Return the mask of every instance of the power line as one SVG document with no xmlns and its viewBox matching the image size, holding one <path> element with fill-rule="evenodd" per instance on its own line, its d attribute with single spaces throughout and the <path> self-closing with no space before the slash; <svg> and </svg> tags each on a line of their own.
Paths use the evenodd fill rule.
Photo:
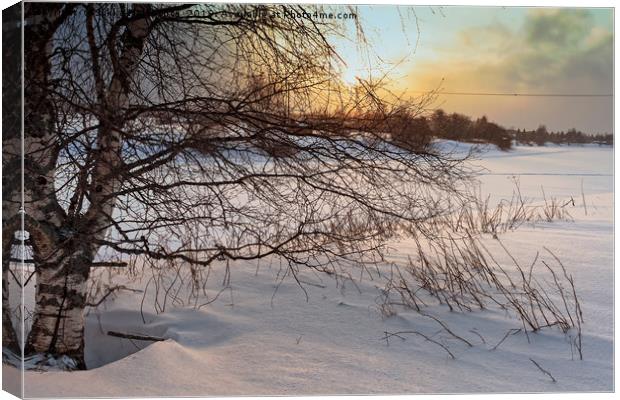
<svg viewBox="0 0 620 400">
<path fill-rule="evenodd" d="M 451 95 L 474 96 L 494 96 L 517 97 L 590 97 L 594 98 L 607 97 L 613 97 L 613 94 L 606 94 L 572 93 L 503 93 L 481 92 L 454 92 L 432 91 L 413 91 L 413 93 L 429 94 L 434 93 L 438 95 Z"/>
</svg>

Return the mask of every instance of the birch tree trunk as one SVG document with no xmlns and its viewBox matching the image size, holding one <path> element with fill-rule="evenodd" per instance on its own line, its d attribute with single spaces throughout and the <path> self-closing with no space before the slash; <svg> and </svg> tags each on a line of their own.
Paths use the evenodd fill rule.
<svg viewBox="0 0 620 400">
<path fill-rule="evenodd" d="M 27 79 L 30 86 L 26 92 L 25 145 L 27 178 L 25 182 L 26 228 L 32 237 L 37 283 L 33 324 L 25 348 L 26 354 L 45 353 L 58 357 L 64 355 L 74 359 L 76 369 L 85 369 L 84 352 L 84 312 L 90 268 L 98 247 L 95 243 L 105 235 L 116 203 L 115 193 L 122 183 L 117 171 L 123 162 L 121 132 L 124 126 L 118 126 L 117 117 L 128 106 L 131 78 L 140 60 L 143 46 L 149 31 L 148 20 L 149 5 L 134 5 L 134 12 L 138 17 L 128 22 L 122 37 L 120 50 L 109 85 L 99 84 L 100 126 L 97 132 L 97 152 L 89 186 L 78 189 L 87 191 L 90 205 L 84 214 L 68 215 L 56 200 L 54 181 L 59 150 L 49 145 L 55 142 L 54 131 L 54 106 L 47 91 L 50 76 L 49 57 L 52 50 L 48 28 L 58 24 L 47 19 L 61 18 L 66 9 L 56 15 L 32 13 L 31 19 L 42 21 L 42 32 L 31 31 L 29 39 L 34 42 L 26 58 L 30 67 Z M 101 82 L 103 78 L 97 74 L 96 79 Z"/>
<path fill-rule="evenodd" d="M 92 256 L 80 246 L 79 234 L 56 198 L 55 177 L 59 151 L 58 138 L 55 128 L 56 119 L 52 95 L 51 60 L 53 35 L 60 24 L 71 14 L 73 6 L 60 4 L 49 6 L 29 2 L 25 7 L 25 40 L 28 45 L 24 53 L 25 66 L 24 127 L 24 184 L 25 228 L 32 240 L 36 274 L 36 300 L 32 328 L 25 345 L 26 354 L 41 352 L 57 355 L 65 354 L 75 359 L 78 368 L 84 368 L 83 351 L 83 317 L 85 285 Z"/>
<path fill-rule="evenodd" d="M 35 316 L 25 349 L 26 354 L 37 353 L 48 353 L 56 356 L 63 355 L 71 357 L 76 363 L 75 367 L 79 369 L 85 369 L 84 352 L 84 320 L 83 315 L 86 299 L 87 282 L 94 251 L 89 245 L 69 240 L 70 243 L 55 241 L 49 246 L 56 249 L 47 259 L 38 266 L 37 279 Z M 39 238 L 38 243 L 41 244 L 45 239 Z"/>
</svg>

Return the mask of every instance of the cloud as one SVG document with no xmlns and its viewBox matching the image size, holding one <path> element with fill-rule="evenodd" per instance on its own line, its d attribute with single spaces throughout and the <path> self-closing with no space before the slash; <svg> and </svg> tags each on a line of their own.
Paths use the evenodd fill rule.
<svg viewBox="0 0 620 400">
<path fill-rule="evenodd" d="M 435 59 L 419 60 L 411 71 L 409 86 L 414 90 L 423 90 L 436 87 L 443 79 L 443 87 L 448 91 L 554 93 L 611 93 L 613 88 L 613 34 L 610 30 L 598 25 L 592 15 L 586 9 L 536 9 L 529 12 L 521 26 L 513 27 L 499 23 L 461 30 L 452 45 L 437 50 Z M 597 117 L 597 121 L 579 112 L 581 128 L 592 130 L 612 130 L 611 97 L 607 103 L 593 101 L 591 106 L 600 108 L 590 114 Z M 485 99 L 459 98 L 445 99 L 456 112 L 459 106 L 470 111 L 492 115 L 498 107 Z M 500 113 L 508 118 L 511 124 L 529 126 L 534 123 L 523 120 L 523 116 L 510 117 L 510 107 L 504 107 Z M 563 115 L 548 115 L 549 121 L 535 121 L 535 124 L 544 122 L 566 129 L 562 121 Z M 521 113 L 527 110 L 527 102 L 514 100 L 514 109 Z M 561 114 L 557 107 L 550 105 L 548 110 Z M 479 109 L 476 104 L 483 105 L 491 109 Z M 569 113 L 572 106 L 565 106 L 565 113 Z M 529 101 L 539 107 L 541 102 Z M 599 121 L 602 114 L 607 121 Z M 606 109 L 605 113 L 601 114 L 601 106 Z M 582 102 L 579 107 L 589 106 Z M 541 116 L 538 109 L 536 115 Z"/>
<path fill-rule="evenodd" d="M 532 11 L 526 21 L 524 29 L 526 41 L 537 48 L 545 48 L 558 49 L 562 51 L 578 45 L 584 39 L 591 28 L 592 20 L 591 16 L 587 10 L 581 9 L 541 9 Z"/>
</svg>

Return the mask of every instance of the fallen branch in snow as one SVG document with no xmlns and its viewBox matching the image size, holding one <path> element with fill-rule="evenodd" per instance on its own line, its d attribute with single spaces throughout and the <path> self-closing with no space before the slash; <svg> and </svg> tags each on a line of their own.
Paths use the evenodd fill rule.
<svg viewBox="0 0 620 400">
<path fill-rule="evenodd" d="M 145 335 L 143 335 L 127 334 L 113 331 L 109 331 L 108 330 L 107 335 L 121 338 L 133 340 L 154 341 L 163 341 L 168 340 L 165 338 Z"/>
<path fill-rule="evenodd" d="M 123 262 L 92 262 L 91 265 L 93 267 L 127 267 L 129 263 Z"/>
<path fill-rule="evenodd" d="M 549 376 L 553 383 L 554 383 L 558 382 L 556 380 L 551 373 L 546 370 L 539 365 L 536 361 L 531 358 L 528 359 L 542 372 L 548 376 Z"/>
</svg>

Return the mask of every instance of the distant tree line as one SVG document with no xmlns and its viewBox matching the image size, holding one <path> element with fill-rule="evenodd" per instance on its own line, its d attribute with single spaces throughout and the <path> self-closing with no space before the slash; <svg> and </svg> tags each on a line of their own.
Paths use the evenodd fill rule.
<svg viewBox="0 0 620 400">
<path fill-rule="evenodd" d="M 428 146 L 434 138 L 473 143 L 487 143 L 496 145 L 500 150 L 509 150 L 514 143 L 524 145 L 543 145 L 548 142 L 558 144 L 578 144 L 593 143 L 601 145 L 613 145 L 613 134 L 604 134 L 590 135 L 572 128 L 566 132 L 549 132 L 544 125 L 533 131 L 508 129 L 488 120 L 486 116 L 474 120 L 470 117 L 459 113 L 448 114 L 443 109 L 438 109 L 429 116 L 418 116 L 397 112 L 384 118 L 381 130 L 389 134 L 393 142 L 404 147 L 418 149 Z"/>
<path fill-rule="evenodd" d="M 591 135 L 577 130 L 573 128 L 565 132 L 564 131 L 556 132 L 549 132 L 545 126 L 541 125 L 536 130 L 528 131 L 518 129 L 514 134 L 517 144 L 528 145 L 543 145 L 548 142 L 556 144 L 581 144 L 592 143 L 602 145 L 613 145 L 613 134 L 601 134 Z"/>
</svg>

